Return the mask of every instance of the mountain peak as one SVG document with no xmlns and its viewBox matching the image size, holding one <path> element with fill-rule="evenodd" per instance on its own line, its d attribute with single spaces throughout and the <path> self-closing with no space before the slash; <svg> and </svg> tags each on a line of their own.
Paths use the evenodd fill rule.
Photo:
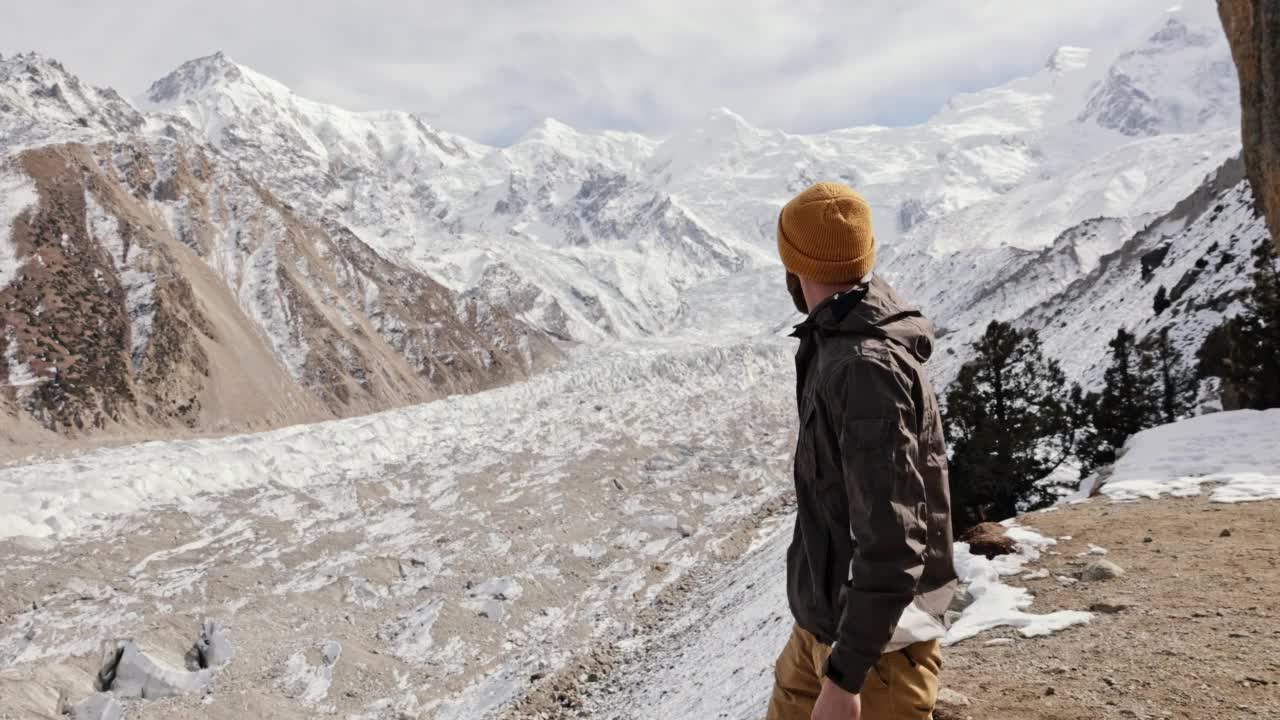
<svg viewBox="0 0 1280 720">
<path fill-rule="evenodd" d="M 523 139 L 528 140 L 537 139 L 553 141 L 575 136 L 579 134 L 577 130 L 571 126 L 552 117 L 546 117 L 526 133 Z"/>
<path fill-rule="evenodd" d="M 25 145 L 61 140 L 82 139 L 96 137 L 103 133 L 130 133 L 144 123 L 142 116 L 113 90 L 83 83 L 57 60 L 35 52 L 26 52 L 0 59 L 0 122 L 0 149 L 8 150 Z"/>
<path fill-rule="evenodd" d="M 1188 24 L 1180 14 L 1171 12 L 1164 25 L 1147 40 L 1150 45 L 1165 47 L 1208 47 L 1211 43 L 1211 38 L 1209 34 L 1200 29 Z"/>
<path fill-rule="evenodd" d="M 1225 36 L 1220 28 L 1211 29 L 1194 18 L 1188 19 L 1179 11 L 1170 13 L 1159 28 L 1140 47 L 1121 54 L 1109 67 L 1106 76 L 1093 92 L 1080 119 L 1131 136 L 1145 136 L 1237 127 L 1239 122 L 1239 87 Z"/>
<path fill-rule="evenodd" d="M 172 72 L 151 85 L 145 95 L 146 101 L 158 105 L 176 104 L 185 97 L 198 93 L 207 89 L 240 81 L 245 78 L 247 69 L 237 63 L 222 51 L 218 51 L 210 55 L 190 60 L 182 64 Z"/>
<path fill-rule="evenodd" d="M 68 79 L 75 78 L 64 67 L 60 61 L 33 51 L 29 51 L 6 57 L 0 55 L 0 66 L 7 67 L 9 74 L 16 70 L 33 77 L 40 75 L 47 75 L 62 76 Z"/>
<path fill-rule="evenodd" d="M 710 126 L 718 128 L 749 129 L 753 129 L 748 121 L 740 115 L 727 107 L 720 107 L 714 109 L 708 113 L 707 122 Z"/>
<path fill-rule="evenodd" d="M 1045 64 L 1045 69 L 1055 74 L 1060 75 L 1083 69 L 1087 66 L 1092 53 L 1091 49 L 1069 46 L 1058 47 Z"/>
</svg>

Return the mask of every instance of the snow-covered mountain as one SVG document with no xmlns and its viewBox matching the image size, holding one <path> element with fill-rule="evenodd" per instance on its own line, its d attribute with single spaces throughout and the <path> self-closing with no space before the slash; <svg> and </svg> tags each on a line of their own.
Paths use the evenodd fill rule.
<svg viewBox="0 0 1280 720">
<path fill-rule="evenodd" d="M 1189 25 L 1174 16 L 1142 47 L 1122 54 L 1108 70 L 1105 79 L 1092 94 L 1079 120 L 1115 130 L 1130 136 L 1149 136 L 1158 134 L 1195 132 L 1210 128 L 1236 128 L 1239 124 L 1239 86 L 1224 33 L 1218 27 L 1204 28 Z"/>
<path fill-rule="evenodd" d="M 1117 54 L 1062 47 L 1034 75 L 955 98 L 927 122 L 911 127 L 859 127 L 806 136 L 756 128 L 728 109 L 715 110 L 694 126 L 661 138 L 614 132 L 584 133 L 549 119 L 509 147 L 493 149 L 431 127 L 409 112 L 354 113 L 313 101 L 219 53 L 186 63 L 151 86 L 135 107 L 110 91 L 86 88 L 53 61 L 23 55 L 0 64 L 0 149 L 10 158 L 5 183 L 24 185 L 21 154 L 58 142 L 119 145 L 148 156 L 158 175 L 129 189 L 156 230 L 191 248 L 221 278 L 281 369 L 323 401 L 332 378 L 363 373 L 345 360 L 354 344 L 300 339 L 301 316 L 274 284 L 265 293 L 244 288 L 250 278 L 286 277 L 334 327 L 379 340 L 430 385 L 439 351 L 430 331 L 410 332 L 414 292 L 371 291 L 373 281 L 394 274 L 436 287 L 437 311 L 470 334 L 449 352 L 479 359 L 481 376 L 498 350 L 524 373 L 555 354 L 545 338 L 592 343 L 668 336 L 771 333 L 788 320 L 773 241 L 777 210 L 793 193 L 822 178 L 844 181 L 864 192 L 872 206 L 881 250 L 880 271 L 929 312 L 944 330 L 943 382 L 963 358 L 966 344 L 990 319 L 1023 320 L 1056 334 L 1054 316 L 1121 264 L 1115 257 L 1154 237 L 1148 226 L 1159 221 L 1173 247 L 1192 231 L 1160 220 L 1239 153 L 1238 92 L 1223 32 L 1171 12 L 1154 24 L 1144 43 Z M 1061 342 L 1077 355 L 1070 365 L 1087 379 L 1106 346 Z M 1144 285 L 1113 317 L 1143 323 L 1151 303 Z M 308 370 L 298 363 L 302 347 L 324 346 L 329 371 Z M 319 250 L 281 255 L 274 249 L 296 237 L 323 237 Z M 203 187 L 200 201 L 173 190 L 178 168 Z M 23 344 L 5 343 L 9 369 L 32 366 Z M 363 257 L 364 279 L 352 279 L 342 247 Z M 24 205 L 8 202 L 0 225 L 10 230 Z M 146 283 L 122 280 L 125 296 L 143 298 Z M 494 343 L 479 317 L 507 329 Z M 370 395 L 372 407 L 402 394 L 401 389 Z M 134 330 L 127 355 L 146 352 Z M 7 242 L 19 264 L 31 250 Z M 1229 261 L 1205 271 L 1210 275 L 1235 271 Z M 244 216 L 266 207 L 270 222 Z M 1233 207 L 1250 204 L 1237 192 Z"/>
<path fill-rule="evenodd" d="M 420 272 L 387 262 L 343 225 L 292 207 L 215 149 L 181 132 L 146 132 L 145 118 L 112 92 L 87 88 L 55 62 L 28 54 L 0 61 L 0 77 L 6 77 L 3 153 L 0 158 L 0 308 L 5 323 L 0 335 L 0 404 L 6 435 L 29 440 L 41 429 L 74 433 L 113 429 L 169 427 L 215 430 L 262 427 L 372 411 L 521 378 L 559 357 L 548 337 L 477 298 L 464 298 Z"/>
<path fill-rule="evenodd" d="M 139 132 L 145 123 L 145 117 L 114 90 L 87 86 L 56 61 L 31 53 L 8 58 L 0 57 L 0 153 L 10 153 L 17 149 L 55 141 L 91 140 Z"/>
<path fill-rule="evenodd" d="M 883 273 L 938 320 L 940 341 L 931 369 L 944 384 L 966 358 L 967 342 L 995 317 L 1038 329 L 1073 379 L 1096 385 L 1108 341 L 1122 325 L 1142 336 L 1166 328 L 1185 354 L 1238 302 L 1252 248 L 1266 237 L 1240 166 L 1233 97 L 1218 35 L 1175 14 L 1158 19 L 1145 41 L 1119 54 L 1061 48 L 1032 76 L 954 98 L 925 124 L 796 135 L 756 128 L 723 108 L 670 137 L 582 132 L 549 120 L 507 148 L 486 147 L 432 128 L 409 113 L 353 113 L 310 101 L 220 54 L 186 63 L 133 104 L 34 54 L 0 59 L 0 565 L 0 717 L 251 717 L 454 718 L 758 716 L 786 619 L 780 557 L 791 533 L 792 365 L 785 330 L 795 320 L 773 249 L 777 208 L 816 179 L 842 179 L 868 194 L 876 214 Z M 1146 590 L 1149 571 L 1093 588 L 1072 578 L 1103 527 L 1153 527 L 1154 545 L 1117 537 L 1111 557 L 1130 567 L 1124 547 L 1165 548 L 1186 529 L 1185 514 L 1161 505 L 1051 507 L 1016 534 L 1023 552 L 993 561 L 956 549 L 970 604 L 952 616 L 955 666 L 1002 672 L 1010 658 L 1038 665 L 1064 705 L 1083 707 L 1075 690 L 1113 670 L 1063 677 L 1062 657 L 1089 659 L 1100 639 L 1142 630 L 1149 611 L 1091 615 L 1081 608 Z M 1272 449 L 1280 411 L 1217 414 L 1142 434 L 1111 478 L 1118 500 L 1222 480 L 1213 500 L 1265 499 L 1278 493 Z M 23 441 L 44 430 L 124 429 L 147 440 L 183 425 L 211 434 L 363 412 L 468 391 L 472 394 L 354 417 L 240 435 L 149 442 L 34 458 Z M 1019 638 L 1073 626 L 1052 663 Z M 1195 602 L 1205 582 L 1182 582 L 1186 563 L 1166 562 L 1164 578 Z M 972 633 L 1004 625 L 994 665 Z M 1245 525 L 1223 521 L 1247 544 L 1267 522 L 1261 510 Z M 208 662 L 215 636 L 234 650 L 232 665 Z M 1252 616 L 1246 629 L 1260 637 L 1268 618 Z M 1219 687 L 1243 672 L 1228 662 Z M 1216 540 L 1220 558 L 1239 547 Z"/>
<path fill-rule="evenodd" d="M 297 98 L 287 89 L 219 55 L 194 61 L 151 87 L 146 103 L 186 122 L 297 205 L 337 216 L 385 255 L 435 274 L 453 287 L 502 302 L 515 295 L 525 318 L 554 334 L 578 340 L 659 333 L 683 312 L 681 299 L 690 288 L 715 277 L 775 265 L 772 248 L 776 210 L 791 194 L 819 178 L 841 179 L 864 191 L 873 205 L 889 274 L 926 279 L 939 255 L 974 256 L 947 265 L 977 264 L 1003 274 L 1010 268 L 984 257 L 1011 248 L 1042 251 L 1073 226 L 1098 217 L 1115 220 L 1080 247 L 1084 268 L 1182 199 L 1239 148 L 1234 70 L 1220 29 L 1196 27 L 1174 13 L 1139 47 L 1110 59 L 1074 47 L 1056 51 L 1037 75 L 955 98 L 928 123 L 906 128 L 856 128 L 806 137 L 754 128 L 729 110 L 714 111 L 699 125 L 659 140 L 618 133 L 586 134 L 549 120 L 507 149 L 483 149 L 421 126 L 421 138 L 409 144 L 377 120 L 405 116 L 355 115 Z M 922 288 L 915 295 L 944 320 L 971 303 L 995 278 L 967 277 L 968 292 Z M 1140 132 L 1117 119 L 1141 116 Z"/>
<path fill-rule="evenodd" d="M 1189 363 L 1210 331 L 1226 316 L 1240 311 L 1240 299 L 1251 281 L 1253 249 L 1270 239 L 1244 175 L 1243 163 L 1237 156 L 1204 181 L 1199 189 L 1099 261 L 1095 267 L 1016 320 L 1021 324 L 1041 328 L 1047 353 L 1061 360 L 1068 376 L 1093 384 L 1100 383 L 1106 344 L 1122 327 L 1142 338 L 1167 329 L 1174 345 Z M 1170 307 L 1156 310 L 1155 299 L 1163 290 Z"/>
</svg>

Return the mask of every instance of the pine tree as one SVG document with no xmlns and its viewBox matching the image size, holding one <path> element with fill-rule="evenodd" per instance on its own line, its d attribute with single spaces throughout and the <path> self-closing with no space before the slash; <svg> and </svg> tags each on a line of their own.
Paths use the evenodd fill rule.
<svg viewBox="0 0 1280 720">
<path fill-rule="evenodd" d="M 1080 454 L 1082 478 L 1101 466 L 1114 462 L 1118 452 L 1129 437 L 1153 425 L 1158 406 L 1154 391 L 1156 384 L 1151 364 L 1138 349 L 1134 335 L 1121 328 L 1109 344 L 1111 361 L 1104 374 L 1104 386 L 1102 392 L 1089 398 L 1087 403 L 1092 414 L 1092 422 L 1082 445 Z"/>
<path fill-rule="evenodd" d="M 1156 399 L 1158 411 L 1153 419 L 1156 423 L 1171 423 L 1189 415 L 1194 407 L 1198 383 L 1194 371 L 1184 363 L 1181 355 L 1169 340 L 1168 328 L 1163 328 L 1158 333 L 1148 337 L 1140 347 L 1146 366 L 1153 368 L 1158 384 Z"/>
<path fill-rule="evenodd" d="M 1170 300 L 1169 301 L 1166 287 L 1162 285 L 1158 288 L 1153 301 L 1153 309 L 1156 315 L 1159 315 L 1172 304 Z"/>
<path fill-rule="evenodd" d="M 1211 332 L 1198 353 L 1200 375 L 1218 377 L 1223 380 L 1223 404 L 1227 409 L 1242 408 L 1262 409 L 1280 407 L 1280 262 L 1272 252 L 1270 244 L 1264 242 L 1254 249 L 1253 284 L 1244 298 L 1242 314 L 1229 320 Z"/>
<path fill-rule="evenodd" d="M 975 358 L 964 366 L 945 397 L 945 426 L 952 450 L 950 469 L 954 527 L 961 531 L 979 522 L 1009 518 L 1021 511 L 1045 506 L 1057 497 L 1043 482 L 1073 453 L 1076 430 L 1064 375 L 1057 362 L 1044 358 L 1037 333 L 1019 330 L 1006 323 L 992 322 L 974 346 Z"/>
</svg>

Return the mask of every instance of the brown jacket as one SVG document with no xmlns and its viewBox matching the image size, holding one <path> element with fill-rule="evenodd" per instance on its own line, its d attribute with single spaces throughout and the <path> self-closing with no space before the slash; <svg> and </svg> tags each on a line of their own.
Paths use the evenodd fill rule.
<svg viewBox="0 0 1280 720">
<path fill-rule="evenodd" d="M 932 325 L 917 309 L 906 305 L 884 280 L 876 276 L 868 284 L 825 301 L 794 332 L 801 342 L 796 357 L 800 427 L 794 474 L 797 497 L 797 521 L 787 560 L 789 602 L 797 624 L 825 644 L 834 644 L 826 675 L 850 692 L 858 692 L 868 671 L 886 649 L 907 607 L 913 604 L 939 625 L 955 588 L 946 451 L 937 399 L 923 367 L 933 348 Z"/>
</svg>

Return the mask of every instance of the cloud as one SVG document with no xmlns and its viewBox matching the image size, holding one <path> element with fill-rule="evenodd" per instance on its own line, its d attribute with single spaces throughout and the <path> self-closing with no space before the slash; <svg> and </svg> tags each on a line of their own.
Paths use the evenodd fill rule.
<svg viewBox="0 0 1280 720">
<path fill-rule="evenodd" d="M 439 127 L 490 142 L 507 143 L 547 115 L 584 128 L 617 128 L 660 134 L 697 120 L 713 107 L 728 106 L 756 125 L 805 132 L 866 123 L 901 124 L 923 120 L 953 94 L 979 89 L 1035 70 L 1058 45 L 1109 46 L 1151 29 L 1170 0 L 1077 0 L 1071 4 L 997 0 L 861 0 L 649 0 L 644 3 L 602 3 L 597 0 L 493 0 L 484 3 L 328 0 L 256 0 L 184 1 L 4 0 L 3 16 L 18 19 L 0 26 L 0 52 L 35 49 L 60 59 L 88 81 L 135 95 L 182 61 L 219 49 L 310 97 L 356 109 L 394 108 L 418 111 Z M 1187 0 L 1187 8 L 1211 19 L 1213 0 Z"/>
</svg>

